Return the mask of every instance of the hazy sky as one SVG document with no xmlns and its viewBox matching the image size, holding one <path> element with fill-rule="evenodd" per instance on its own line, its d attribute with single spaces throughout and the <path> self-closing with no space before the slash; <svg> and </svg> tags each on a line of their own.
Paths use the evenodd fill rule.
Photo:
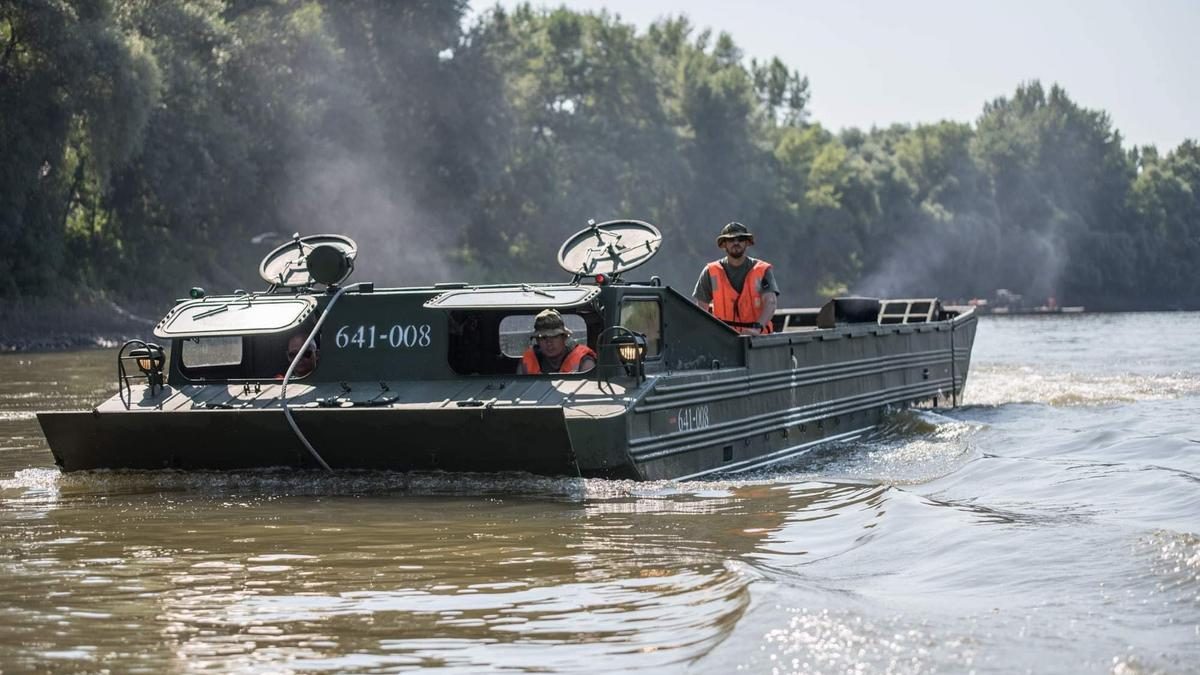
<svg viewBox="0 0 1200 675">
<path fill-rule="evenodd" d="M 656 18 L 686 13 L 695 25 L 729 32 L 748 57 L 777 57 L 810 78 L 812 119 L 831 129 L 941 120 L 975 121 L 987 100 L 1012 94 L 1019 83 L 1034 79 L 1062 85 L 1076 104 L 1108 112 L 1126 145 L 1156 144 L 1164 152 L 1187 138 L 1200 138 L 1200 0 L 1012 0 L 985 2 L 978 0 L 828 0 L 820 2 L 769 0 L 743 2 L 648 0 L 534 0 L 532 4 L 595 11 L 606 9 L 643 30 Z M 494 0 L 471 0 L 476 10 L 495 6 Z M 500 4 L 509 8 L 518 2 L 503 0 Z"/>
</svg>

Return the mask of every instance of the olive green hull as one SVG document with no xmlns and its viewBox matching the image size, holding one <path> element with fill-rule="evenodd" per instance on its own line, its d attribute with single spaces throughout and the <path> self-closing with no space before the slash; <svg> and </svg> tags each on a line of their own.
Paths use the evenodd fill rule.
<svg viewBox="0 0 1200 675">
<path fill-rule="evenodd" d="M 479 471 L 483 472 L 526 471 L 542 474 L 578 474 L 561 408 L 535 408 L 501 411 L 477 409 L 412 411 L 381 408 L 348 408 L 344 409 L 302 409 L 293 411 L 295 421 L 322 458 L 333 468 L 352 469 Z M 280 409 L 206 409 L 175 413 L 145 411 L 40 413 L 39 418 L 58 465 L 65 471 L 108 468 L 139 469 L 229 470 L 268 467 L 321 468 L 294 433 Z M 535 435 L 544 440 L 535 454 L 526 440 Z"/>
<path fill-rule="evenodd" d="M 711 358 L 706 369 L 667 363 L 650 364 L 645 382 L 619 371 L 588 380 L 504 376 L 437 382 L 356 382 L 289 387 L 288 396 L 297 425 L 325 462 L 333 469 L 490 472 L 520 471 L 538 474 L 658 480 L 740 472 L 792 458 L 827 442 L 851 439 L 877 426 L 889 411 L 912 406 L 956 405 L 965 385 L 976 324 L 973 312 L 948 320 L 918 325 L 885 326 L 861 324 L 728 340 L 742 349 L 741 359 L 725 357 L 730 368 Z M 128 410 L 116 397 L 89 412 L 46 412 L 38 415 L 56 462 L 63 470 L 132 469 L 231 470 L 270 467 L 316 468 L 320 466 L 286 422 L 278 383 L 252 385 L 195 385 L 154 392 L 135 386 L 135 401 Z M 324 407 L 334 398 L 341 407 Z"/>
<path fill-rule="evenodd" d="M 977 320 L 973 314 L 958 320 L 914 327 L 856 326 L 825 331 L 779 335 L 755 342 L 747 357 L 748 368 L 740 371 L 684 376 L 659 384 L 633 408 L 633 428 L 628 447 L 639 474 L 643 479 L 683 478 L 717 472 L 734 474 L 796 457 L 824 443 L 854 439 L 878 426 L 889 412 L 910 407 L 951 407 L 960 401 L 967 374 Z M 679 424 L 679 416 L 701 409 L 708 424 Z"/>
</svg>

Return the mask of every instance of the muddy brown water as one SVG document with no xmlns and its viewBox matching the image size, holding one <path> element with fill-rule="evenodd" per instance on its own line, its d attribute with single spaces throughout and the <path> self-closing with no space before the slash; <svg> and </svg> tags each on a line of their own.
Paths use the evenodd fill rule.
<svg viewBox="0 0 1200 675">
<path fill-rule="evenodd" d="M 746 478 L 678 483 L 642 483 L 507 476 L 406 475 L 387 473 L 61 473 L 55 468 L 32 411 L 85 408 L 114 392 L 114 349 L 0 356 L 0 671 L 18 672 L 436 672 L 961 673 L 1057 672 L 1074 673 L 1200 672 L 1200 313 L 983 318 L 964 407 L 937 413 L 900 413 L 881 433 Z M 171 442 L 155 438 L 129 438 L 130 444 Z"/>
</svg>

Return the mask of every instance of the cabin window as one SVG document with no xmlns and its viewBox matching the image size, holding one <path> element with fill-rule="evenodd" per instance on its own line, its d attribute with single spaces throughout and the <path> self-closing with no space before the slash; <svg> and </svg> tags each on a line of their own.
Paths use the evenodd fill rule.
<svg viewBox="0 0 1200 675">
<path fill-rule="evenodd" d="M 505 356 L 512 358 L 520 358 L 530 343 L 529 337 L 533 331 L 534 315 L 523 314 L 506 316 L 501 321 L 499 327 L 500 349 Z M 588 333 L 586 323 L 581 316 L 574 314 L 563 314 L 563 318 L 566 328 L 572 332 L 572 339 L 583 344 L 587 343 Z"/>
<path fill-rule="evenodd" d="M 182 341 L 181 359 L 183 366 L 188 369 L 196 369 L 238 365 L 242 363 L 243 357 L 243 341 L 241 336 L 193 338 Z"/>
<path fill-rule="evenodd" d="M 657 298 L 647 298 L 627 297 L 621 301 L 619 325 L 645 335 L 647 344 L 647 357 L 652 358 L 659 355 L 662 347 L 662 329 L 661 306 Z"/>
</svg>

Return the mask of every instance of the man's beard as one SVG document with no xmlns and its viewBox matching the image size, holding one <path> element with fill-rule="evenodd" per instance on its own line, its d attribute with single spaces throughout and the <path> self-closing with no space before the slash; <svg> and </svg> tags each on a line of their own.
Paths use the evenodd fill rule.
<svg viewBox="0 0 1200 675">
<path fill-rule="evenodd" d="M 727 250 L 726 252 L 728 257 L 732 259 L 737 260 L 743 258 L 746 254 L 746 249 L 743 248 L 739 251 Z"/>
</svg>

